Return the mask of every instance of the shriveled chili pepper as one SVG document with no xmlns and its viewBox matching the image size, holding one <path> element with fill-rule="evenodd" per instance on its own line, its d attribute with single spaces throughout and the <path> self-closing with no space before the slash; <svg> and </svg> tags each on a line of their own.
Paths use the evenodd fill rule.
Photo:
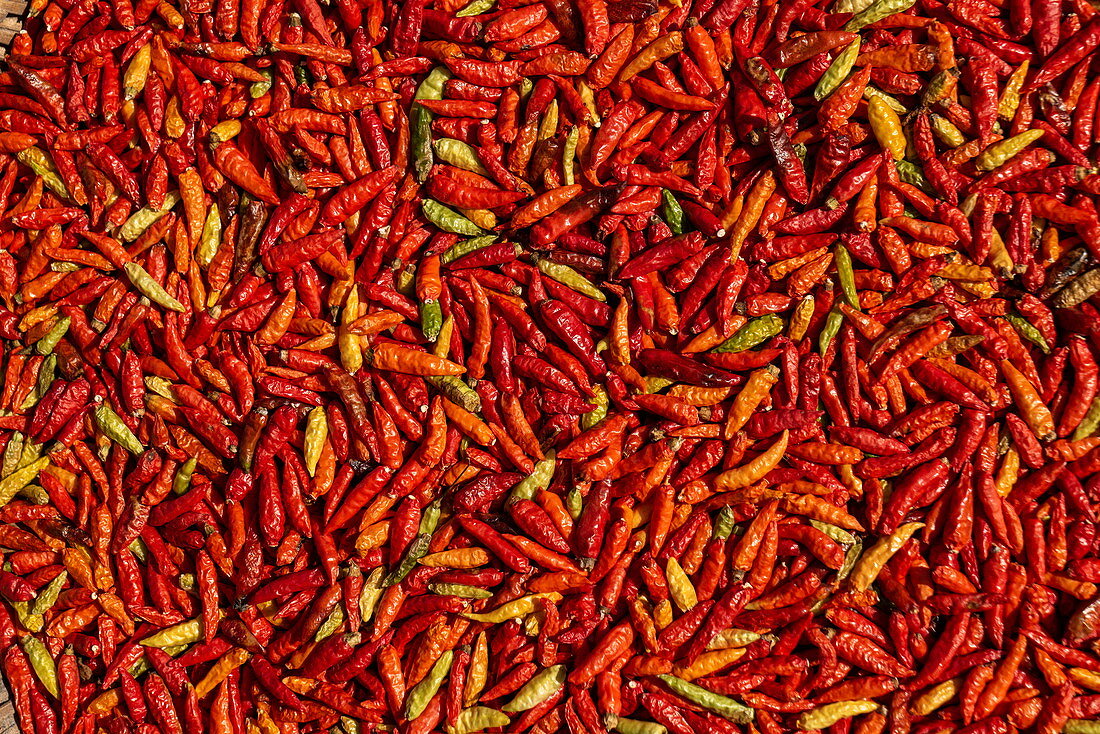
<svg viewBox="0 0 1100 734">
<path fill-rule="evenodd" d="M 105 729 L 312 731 L 351 723 L 395 730 L 684 732 L 829 728 L 854 732 L 1072 730 L 1097 712 L 1095 660 L 1097 401 L 1095 147 L 1097 14 L 1082 3 L 747 2 L 411 2 L 35 3 L 14 46 L 0 101 L 0 322 L 4 363 L 0 444 L 3 663 L 24 728 Z"/>
</svg>

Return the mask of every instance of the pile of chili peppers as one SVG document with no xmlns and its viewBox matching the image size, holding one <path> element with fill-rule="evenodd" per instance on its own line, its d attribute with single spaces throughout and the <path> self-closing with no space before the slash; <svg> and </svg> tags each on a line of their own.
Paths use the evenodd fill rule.
<svg viewBox="0 0 1100 734">
<path fill-rule="evenodd" d="M 671 734 L 1100 732 L 1100 380 L 1100 176 L 1097 172 L 1100 14 L 1085 0 L 35 0 L 0 72 L 0 661 L 24 732 L 278 734 L 321 732 Z"/>
</svg>

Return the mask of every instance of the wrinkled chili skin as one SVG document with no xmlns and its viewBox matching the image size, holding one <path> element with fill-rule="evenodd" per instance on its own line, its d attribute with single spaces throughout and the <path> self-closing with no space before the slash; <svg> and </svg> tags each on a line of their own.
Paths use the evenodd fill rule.
<svg viewBox="0 0 1100 734">
<path fill-rule="evenodd" d="M 339 728 L 409 732 L 795 732 L 1088 732 L 1100 709 L 1099 492 L 1100 217 L 1097 202 L 1100 13 L 1085 2 L 914 3 L 903 0 L 539 0 L 531 3 L 447 0 L 119 0 L 113 3 L 32 0 L 0 76 L 0 659 L 23 731 L 318 732 Z"/>
</svg>

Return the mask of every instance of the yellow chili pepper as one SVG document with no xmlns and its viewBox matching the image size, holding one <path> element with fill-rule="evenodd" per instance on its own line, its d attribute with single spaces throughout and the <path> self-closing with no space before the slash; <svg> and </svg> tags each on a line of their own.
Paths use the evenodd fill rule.
<svg viewBox="0 0 1100 734">
<path fill-rule="evenodd" d="M 905 158 L 907 142 L 899 115 L 881 96 L 875 95 L 868 100 L 868 116 L 872 131 L 882 148 L 890 152 L 896 161 Z"/>
<path fill-rule="evenodd" d="M 467 612 L 462 615 L 474 621 L 499 624 L 512 619 L 522 617 L 533 612 L 539 599 L 545 598 L 555 602 L 561 599 L 561 594 L 554 592 L 528 595 L 507 603 L 488 613 L 473 613 Z"/>
<path fill-rule="evenodd" d="M 887 561 L 902 548 L 917 530 L 924 526 L 924 523 L 906 523 L 863 553 L 852 572 L 849 583 L 855 590 L 862 591 L 869 588 Z"/>
<path fill-rule="evenodd" d="M 201 699 L 213 690 L 224 680 L 228 677 L 233 670 L 243 665 L 250 658 L 250 653 L 242 648 L 234 647 L 219 659 L 195 687 L 195 693 Z"/>
<path fill-rule="evenodd" d="M 472 706 L 478 701 L 487 681 L 489 664 L 487 636 L 485 632 L 481 632 L 475 640 L 471 655 L 471 659 L 464 696 L 464 703 L 467 707 Z"/>
<path fill-rule="evenodd" d="M 311 477 L 315 474 L 328 433 L 328 426 L 324 408 L 316 407 L 309 413 L 304 434 L 304 452 L 307 471 Z"/>
<path fill-rule="evenodd" d="M 1010 493 L 1015 485 L 1019 474 L 1020 464 L 1020 456 L 1014 447 L 1009 447 L 1004 456 L 996 477 L 996 488 L 999 494 L 1003 497 L 1007 497 Z"/>
<path fill-rule="evenodd" d="M 667 562 L 665 573 L 670 594 L 679 609 L 683 612 L 690 610 L 698 603 L 697 593 L 688 575 L 674 557 L 670 557 Z"/>
<path fill-rule="evenodd" d="M 177 624 L 157 632 L 141 640 L 140 645 L 151 647 L 164 648 L 179 645 L 190 644 L 201 641 L 204 637 L 204 630 L 201 616 Z"/>
<path fill-rule="evenodd" d="M 730 409 L 725 428 L 724 437 L 728 439 L 733 437 L 737 432 L 743 428 L 758 406 L 767 395 L 771 388 L 778 380 L 778 369 L 772 366 L 768 366 L 754 371 L 735 399 L 733 405 Z"/>
<path fill-rule="evenodd" d="M 914 700 L 912 706 L 913 712 L 922 716 L 930 714 L 945 705 L 957 696 L 961 687 L 961 679 L 955 678 L 943 682 L 933 687 Z"/>
<path fill-rule="evenodd" d="M 685 666 L 674 667 L 673 673 L 678 677 L 684 680 L 690 681 L 711 675 L 739 661 L 748 651 L 743 647 L 729 647 L 724 649 L 711 650 L 700 655 Z"/>
<path fill-rule="evenodd" d="M 965 135 L 948 119 L 939 115 L 932 114 L 930 118 L 930 123 L 933 131 L 936 136 L 947 145 L 953 148 L 961 146 L 967 142 Z"/>
<path fill-rule="evenodd" d="M 1032 143 L 1040 139 L 1044 134 L 1043 130 L 1033 129 L 993 143 L 980 153 L 975 160 L 975 166 L 980 171 L 989 171 L 999 167 L 1017 155 Z"/>
<path fill-rule="evenodd" d="M 1025 421 L 1038 437 L 1043 440 L 1049 440 L 1055 438 L 1055 429 L 1052 414 L 1035 387 L 1008 359 L 1001 360 L 1001 369 L 1017 407 Z"/>
<path fill-rule="evenodd" d="M 491 559 L 487 551 L 481 548 L 457 548 L 426 555 L 419 560 L 420 564 L 428 567 L 457 569 L 466 568 L 473 568 L 487 564 Z"/>
<path fill-rule="evenodd" d="M 775 191 L 777 183 L 774 174 L 769 170 L 755 183 L 738 215 L 731 223 L 733 227 L 730 236 L 730 262 L 735 264 L 738 259 L 743 245 L 749 234 L 755 230 L 765 206 Z"/>
<path fill-rule="evenodd" d="M 1083 668 L 1075 667 L 1066 671 L 1069 677 L 1077 684 L 1095 691 L 1100 691 L 1100 673 Z"/>
<path fill-rule="evenodd" d="M 21 490 L 32 482 L 49 463 L 49 457 L 42 457 L 28 465 L 18 469 L 0 481 L 0 507 L 6 505 Z"/>
<path fill-rule="evenodd" d="M 130 61 L 123 75 L 122 96 L 123 100 L 134 100 L 141 92 L 145 86 L 150 68 L 152 53 L 152 47 L 149 43 L 140 48 Z"/>
<path fill-rule="evenodd" d="M 789 437 L 789 431 L 785 430 L 772 446 L 748 463 L 720 474 L 715 481 L 716 489 L 720 491 L 729 491 L 749 486 L 762 478 L 777 465 L 785 453 Z"/>
<path fill-rule="evenodd" d="M 844 719 L 879 710 L 879 704 L 870 700 L 855 700 L 851 701 L 843 701 L 824 705 L 801 714 L 796 724 L 800 729 L 811 730 L 824 729 Z"/>
<path fill-rule="evenodd" d="M 1020 102 L 1020 92 L 1029 72 L 1030 61 L 1025 59 L 1013 72 L 1005 84 L 998 105 L 998 114 L 1001 119 L 1010 120 L 1014 118 Z"/>
</svg>

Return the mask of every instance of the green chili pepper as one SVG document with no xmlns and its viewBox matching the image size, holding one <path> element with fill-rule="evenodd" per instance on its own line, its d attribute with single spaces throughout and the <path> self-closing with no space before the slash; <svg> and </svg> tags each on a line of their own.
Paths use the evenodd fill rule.
<svg viewBox="0 0 1100 734">
<path fill-rule="evenodd" d="M 1077 441 L 1093 435 L 1100 426 L 1100 394 L 1093 399 L 1089 407 L 1088 411 L 1071 436 L 1071 441 Z"/>
<path fill-rule="evenodd" d="M 492 10 L 495 5 L 495 0 L 473 0 L 456 13 L 456 17 L 466 17 L 484 14 Z"/>
<path fill-rule="evenodd" d="M 482 235 L 458 242 L 442 254 L 440 257 L 441 264 L 448 264 L 466 255 L 478 250 L 496 243 L 498 238 L 494 235 Z"/>
<path fill-rule="evenodd" d="M 135 455 L 139 455 L 145 451 L 144 447 L 122 420 L 107 403 L 101 403 L 96 409 L 94 413 L 95 422 L 102 432 L 109 438 Z"/>
<path fill-rule="evenodd" d="M 486 729 L 504 727 L 510 722 L 509 716 L 499 711 L 488 707 L 478 706 L 463 710 L 456 719 L 453 725 L 447 727 L 446 734 L 469 734 L 482 731 Z"/>
<path fill-rule="evenodd" d="M 434 342 L 438 339 L 442 327 L 443 317 L 440 303 L 436 300 L 429 300 L 419 303 L 419 309 L 421 325 L 421 330 L 424 335 L 429 341 Z"/>
<path fill-rule="evenodd" d="M 383 592 L 381 583 L 384 573 L 384 568 L 379 567 L 372 570 L 371 574 L 365 578 L 359 601 L 360 614 L 363 624 L 369 623 L 372 617 Z"/>
<path fill-rule="evenodd" d="M 52 385 L 56 377 L 58 356 L 52 351 L 45 356 L 37 378 L 35 391 L 36 395 L 40 397 L 44 395 Z"/>
<path fill-rule="evenodd" d="M 50 156 L 35 145 L 15 153 L 17 160 L 27 166 L 37 175 L 42 177 L 44 183 L 59 196 L 65 199 L 69 199 L 70 195 Z"/>
<path fill-rule="evenodd" d="M 1026 339 L 1039 346 L 1045 354 L 1049 354 L 1051 350 L 1049 345 L 1039 330 L 1025 319 L 1015 314 L 1007 314 L 1005 318 L 1009 321 L 1019 334 Z"/>
<path fill-rule="evenodd" d="M 217 253 L 222 237 L 222 223 L 218 204 L 214 201 L 209 209 L 195 254 L 195 260 L 204 267 L 210 265 Z"/>
<path fill-rule="evenodd" d="M 457 376 L 432 376 L 427 379 L 435 387 L 450 401 L 472 413 L 479 414 L 482 408 L 480 397 L 477 392 L 471 388 Z"/>
<path fill-rule="evenodd" d="M 130 280 L 136 288 L 151 300 L 165 308 L 182 313 L 186 309 L 178 300 L 173 297 L 137 263 L 132 261 L 124 264 L 124 269 Z"/>
<path fill-rule="evenodd" d="M 850 546 L 858 541 L 857 537 L 848 531 L 835 525 L 816 520 L 810 519 L 810 525 L 841 545 Z"/>
<path fill-rule="evenodd" d="M 835 57 L 818 82 L 813 94 L 816 100 L 821 101 L 831 94 L 848 76 L 854 66 L 860 50 L 861 40 L 858 36 L 839 54 Z"/>
<path fill-rule="evenodd" d="M 683 233 L 683 209 L 672 193 L 666 189 L 662 189 L 662 215 L 674 235 L 679 235 Z"/>
<path fill-rule="evenodd" d="M 406 719 L 411 720 L 419 716 L 439 690 L 450 669 L 453 657 L 453 650 L 447 650 L 435 663 L 426 677 L 410 691 L 407 698 L 404 712 Z"/>
<path fill-rule="evenodd" d="M 542 273 L 575 291 L 602 302 L 606 302 L 606 294 L 586 278 L 570 266 L 554 262 L 547 259 L 538 259 L 537 266 Z"/>
<path fill-rule="evenodd" d="M 134 241 L 152 225 L 169 213 L 181 199 L 180 194 L 174 190 L 167 193 L 163 204 L 160 208 L 154 209 L 146 207 L 139 210 L 132 215 L 128 219 L 119 229 L 118 236 L 125 242 Z"/>
<path fill-rule="evenodd" d="M 853 265 L 850 253 L 844 245 L 838 243 L 835 249 L 835 261 L 838 277 L 843 295 L 848 304 L 856 309 L 860 308 L 858 293 L 855 282 Z"/>
<path fill-rule="evenodd" d="M 843 322 L 843 314 L 839 310 L 834 308 L 828 314 L 819 337 L 819 350 L 822 355 L 826 352 L 834 337 L 838 334 Z"/>
<path fill-rule="evenodd" d="M 567 510 L 573 519 L 576 520 L 580 517 L 583 509 L 583 496 L 579 487 L 572 487 L 566 495 L 564 503 Z"/>
<path fill-rule="evenodd" d="M 415 177 L 418 182 L 426 181 L 434 162 L 431 128 L 432 114 L 420 104 L 413 104 L 409 112 L 410 142 Z M 425 99 L 438 100 L 443 97 L 443 85 L 450 75 L 444 68 L 437 66 L 418 87 L 413 100 Z"/>
<path fill-rule="evenodd" d="M 49 464 L 49 457 L 42 457 L 16 470 L 0 481 L 0 507 L 7 505 L 17 493 L 36 478 L 41 470 Z"/>
<path fill-rule="evenodd" d="M 296 64 L 293 69 L 296 84 L 308 88 L 313 86 L 313 82 L 312 75 L 304 64 Z"/>
<path fill-rule="evenodd" d="M 570 127 L 563 148 L 562 156 L 563 178 L 564 185 L 573 185 L 575 182 L 575 169 L 576 151 L 579 140 L 579 127 L 574 125 Z"/>
<path fill-rule="evenodd" d="M 727 340 L 712 350 L 712 352 L 721 353 L 741 352 L 752 348 L 781 333 L 784 327 L 784 323 L 780 315 L 772 313 L 751 319 Z"/>
<path fill-rule="evenodd" d="M 910 184 L 927 191 L 931 190 L 920 166 L 912 162 L 905 160 L 899 160 L 895 162 L 899 177 L 903 181 Z"/>
<path fill-rule="evenodd" d="M 857 31 L 868 25 L 872 24 L 908 9 L 915 5 L 915 0 L 877 0 L 855 15 L 844 25 L 843 30 L 848 31 Z"/>
<path fill-rule="evenodd" d="M 732 509 L 727 505 L 721 508 L 714 524 L 713 537 L 719 539 L 728 539 L 732 533 L 734 522 L 734 517 Z"/>
<path fill-rule="evenodd" d="M 181 573 L 178 578 L 178 583 L 180 587 L 186 590 L 194 590 L 197 584 L 195 576 L 193 573 Z"/>
<path fill-rule="evenodd" d="M 45 626 L 45 622 L 42 615 L 34 614 L 29 611 L 29 602 L 9 602 L 9 603 L 16 615 L 21 626 L 32 633 L 41 631 Z"/>
<path fill-rule="evenodd" d="M 848 549 L 841 567 L 837 573 L 837 580 L 842 581 L 848 577 L 858 561 L 863 552 L 863 543 L 857 537 Z"/>
<path fill-rule="evenodd" d="M 442 67 L 435 67 L 419 85 L 413 99 L 419 100 L 421 99 L 438 100 L 443 99 L 443 90 L 445 82 L 452 76 L 446 68 Z"/>
<path fill-rule="evenodd" d="M 675 383 L 675 381 L 668 378 L 657 376 L 646 376 L 645 378 L 647 394 L 655 394 L 666 388 Z"/>
<path fill-rule="evenodd" d="M 139 644 L 147 647 L 168 648 L 173 646 L 191 644 L 202 640 L 204 635 L 201 616 L 177 624 L 159 631 L 141 640 Z"/>
<path fill-rule="evenodd" d="M 674 676 L 665 674 L 657 676 L 674 692 L 691 702 L 715 713 L 734 723 L 745 724 L 750 723 L 755 718 L 753 709 L 735 700 Z"/>
<path fill-rule="evenodd" d="M 68 577 L 67 571 L 63 571 L 38 592 L 34 600 L 30 603 L 29 610 L 31 614 L 43 615 L 53 607 L 63 589 Z"/>
<path fill-rule="evenodd" d="M 273 74 L 269 71 L 261 71 L 260 73 L 266 78 L 262 81 L 256 81 L 251 84 L 249 90 L 250 98 L 255 99 L 265 96 L 270 90 L 273 84 Z"/>
<path fill-rule="evenodd" d="M 510 495 L 511 502 L 523 499 L 533 500 L 538 493 L 548 487 L 554 475 L 556 468 L 556 453 L 552 448 L 545 452 L 543 459 L 536 463 L 533 471 L 513 488 Z"/>
<path fill-rule="evenodd" d="M 595 394 L 588 401 L 595 408 L 581 416 L 580 423 L 582 430 L 587 430 L 597 424 L 605 418 L 608 412 L 609 405 L 607 392 L 597 385 L 593 385 Z"/>
<path fill-rule="evenodd" d="M 431 137 L 431 113 L 422 105 L 413 103 L 411 107 L 409 124 L 410 128 L 410 142 L 415 176 L 417 181 L 422 183 L 426 181 L 434 164 L 433 148 Z"/>
<path fill-rule="evenodd" d="M 392 586 L 402 581 L 412 570 L 423 556 L 427 553 L 433 535 L 441 515 L 441 506 L 440 501 L 436 500 L 423 511 L 417 536 L 410 545 L 404 557 L 383 582 L 383 586 Z"/>
<path fill-rule="evenodd" d="M 467 218 L 450 208 L 432 199 L 424 199 L 422 203 L 422 209 L 425 216 L 431 223 L 443 231 L 470 236 L 477 236 L 485 234 L 483 230 Z"/>
<path fill-rule="evenodd" d="M 643 721 L 622 717 L 618 717 L 613 729 L 623 734 L 667 734 L 668 730 L 664 725 L 654 722 Z"/>
<path fill-rule="evenodd" d="M 441 500 L 437 499 L 426 507 L 422 514 L 418 530 L 420 534 L 425 534 L 430 535 L 434 533 L 438 525 L 442 512 L 442 507 Z"/>
<path fill-rule="evenodd" d="M 562 665 L 556 665 L 545 669 L 530 679 L 502 709 L 507 712 L 519 712 L 526 711 L 546 701 L 564 686 L 566 675 L 566 667 Z"/>
<path fill-rule="evenodd" d="M 1062 734 L 1100 734 L 1100 721 L 1095 720 L 1075 719 L 1068 719 L 1062 727 Z"/>
<path fill-rule="evenodd" d="M 60 318 L 43 337 L 36 342 L 35 347 L 35 351 L 40 355 L 45 355 L 52 354 L 58 343 L 68 331 L 71 321 L 68 316 Z"/>
<path fill-rule="evenodd" d="M 478 587 L 454 583 L 433 583 L 428 585 L 428 589 L 431 593 L 443 596 L 452 596 L 471 599 L 485 599 L 493 596 L 495 592 Z"/>
<path fill-rule="evenodd" d="M 41 640 L 31 635 L 20 638 L 21 645 L 34 671 L 45 689 L 57 699 L 60 694 L 60 690 L 55 663 L 49 651 Z"/>
<path fill-rule="evenodd" d="M 405 555 L 399 563 L 383 582 L 383 586 L 392 586 L 400 582 L 410 573 L 417 563 L 427 552 L 431 540 L 431 536 L 418 535 L 410 545 Z"/>
<path fill-rule="evenodd" d="M 745 647 L 761 638 L 762 634 L 749 630 L 736 628 L 732 628 L 719 633 L 708 646 L 708 650 Z"/>
<path fill-rule="evenodd" d="M 184 463 L 176 473 L 173 479 L 173 492 L 178 495 L 182 495 L 189 490 L 193 473 L 197 465 L 197 459 L 191 457 Z"/>
<path fill-rule="evenodd" d="M 873 97 L 878 97 L 887 103 L 888 108 L 889 107 L 900 115 L 906 114 L 909 110 L 903 104 L 894 97 L 872 86 L 868 85 L 865 89 L 863 95 L 865 99 L 869 99 Z"/>
<path fill-rule="evenodd" d="M 129 545 L 128 550 L 133 553 L 137 560 L 142 563 L 147 563 L 149 560 L 149 553 L 143 541 L 139 538 Z"/>
<path fill-rule="evenodd" d="M 489 173 L 481 163 L 476 149 L 464 142 L 453 138 L 439 138 L 432 143 L 435 154 L 441 160 L 453 166 L 483 175 L 488 177 Z"/>
<path fill-rule="evenodd" d="M 342 606 L 337 605 L 333 611 L 317 631 L 314 637 L 314 642 L 319 642 L 329 637 L 337 631 L 343 624 L 345 619 L 345 615 Z"/>
<path fill-rule="evenodd" d="M 20 460 L 22 455 L 25 437 L 21 432 L 15 430 L 4 449 L 2 460 L 0 463 L 0 478 L 8 476 L 21 465 Z"/>
</svg>

